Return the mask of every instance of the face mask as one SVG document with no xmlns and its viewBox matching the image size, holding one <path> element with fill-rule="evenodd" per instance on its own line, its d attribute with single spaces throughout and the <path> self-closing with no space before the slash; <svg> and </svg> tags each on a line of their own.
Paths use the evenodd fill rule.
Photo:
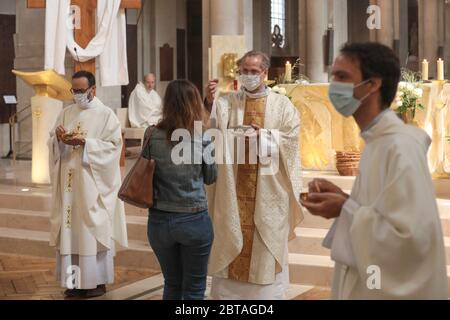
<svg viewBox="0 0 450 320">
<path fill-rule="evenodd" d="M 257 89 L 261 84 L 261 76 L 259 75 L 240 75 L 240 81 L 247 91 L 253 91 Z"/>
<path fill-rule="evenodd" d="M 354 84 L 350 83 L 337 82 L 335 81 L 330 84 L 329 93 L 329 97 L 337 112 L 341 114 L 345 117 L 349 117 L 353 115 L 358 109 L 361 105 L 364 100 L 372 94 L 370 92 L 360 100 L 354 98 L 354 89 L 370 81 L 371 80 L 367 80 L 355 86 Z"/>
<path fill-rule="evenodd" d="M 87 109 L 89 107 L 90 101 L 88 92 L 83 94 L 74 94 L 74 99 L 75 103 L 83 109 Z"/>
</svg>

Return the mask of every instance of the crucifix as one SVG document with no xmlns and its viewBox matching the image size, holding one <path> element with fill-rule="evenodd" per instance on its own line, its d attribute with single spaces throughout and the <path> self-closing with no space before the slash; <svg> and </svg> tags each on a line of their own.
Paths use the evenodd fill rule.
<svg viewBox="0 0 450 320">
<path fill-rule="evenodd" d="M 81 23 L 81 28 L 74 31 L 74 37 L 79 46 L 86 48 L 90 41 L 95 37 L 96 31 L 95 23 L 96 19 L 95 13 L 97 6 L 97 0 L 71 0 L 71 4 L 80 7 Z M 83 63 L 75 63 L 74 68 L 75 72 L 81 70 L 89 71 L 95 75 L 96 71 L 96 66 L 95 59 L 92 59 Z M 121 0 L 121 9 L 140 9 L 142 0 Z M 46 0 L 27 0 L 27 8 L 46 8 Z"/>
</svg>

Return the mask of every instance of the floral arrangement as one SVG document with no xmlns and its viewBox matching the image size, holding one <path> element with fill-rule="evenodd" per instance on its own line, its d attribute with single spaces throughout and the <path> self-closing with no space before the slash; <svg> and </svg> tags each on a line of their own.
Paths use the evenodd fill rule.
<svg viewBox="0 0 450 320">
<path fill-rule="evenodd" d="M 397 96 L 395 100 L 396 112 L 401 115 L 411 117 L 411 120 L 414 119 L 417 109 L 423 110 L 424 108 L 423 104 L 420 101 L 423 95 L 423 89 L 419 87 L 421 86 L 420 74 L 407 69 L 402 69 L 402 80 L 399 84 L 399 87 L 397 92 Z"/>
<path fill-rule="evenodd" d="M 292 96 L 288 95 L 287 92 L 287 90 L 283 87 L 275 86 L 271 88 L 272 91 L 276 93 L 287 97 L 292 101 Z"/>
</svg>

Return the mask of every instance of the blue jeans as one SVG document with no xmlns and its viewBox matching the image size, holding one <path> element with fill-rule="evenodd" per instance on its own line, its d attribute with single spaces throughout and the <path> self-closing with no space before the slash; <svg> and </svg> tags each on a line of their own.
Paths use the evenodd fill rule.
<svg viewBox="0 0 450 320">
<path fill-rule="evenodd" d="M 163 300 L 203 300 L 206 288 L 208 261 L 214 237 L 212 223 L 207 211 L 191 214 L 163 212 L 151 208 L 148 223 L 148 236 L 150 244 L 158 259 L 164 276 L 164 289 Z"/>
</svg>

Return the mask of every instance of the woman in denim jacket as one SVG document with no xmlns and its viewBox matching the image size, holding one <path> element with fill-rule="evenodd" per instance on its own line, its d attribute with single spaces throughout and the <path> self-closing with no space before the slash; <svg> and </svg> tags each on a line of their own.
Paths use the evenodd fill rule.
<svg viewBox="0 0 450 320">
<path fill-rule="evenodd" d="M 149 242 L 159 261 L 165 281 L 163 300 L 199 300 L 204 299 L 207 275 L 207 266 L 213 240 L 213 228 L 208 212 L 207 198 L 204 185 L 214 184 L 218 169 L 210 156 L 206 156 L 205 148 L 211 143 L 205 140 L 202 133 L 194 132 L 194 128 L 205 129 L 206 117 L 202 100 L 199 91 L 191 82 L 184 80 L 176 80 L 169 84 L 163 102 L 163 117 L 157 126 L 148 129 L 153 131 L 148 147 L 144 151 L 144 157 L 155 159 L 156 165 L 153 184 L 154 190 L 154 206 L 149 210 L 148 231 Z"/>
</svg>

